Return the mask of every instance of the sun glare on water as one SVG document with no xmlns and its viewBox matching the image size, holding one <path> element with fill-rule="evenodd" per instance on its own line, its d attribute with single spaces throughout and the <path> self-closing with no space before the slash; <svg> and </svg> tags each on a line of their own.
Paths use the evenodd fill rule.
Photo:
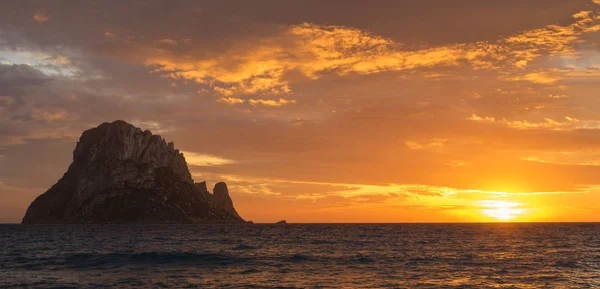
<svg viewBox="0 0 600 289">
<path fill-rule="evenodd" d="M 480 201 L 479 205 L 484 208 L 481 212 L 488 216 L 496 219 L 502 221 L 510 221 L 518 217 L 523 215 L 527 212 L 527 208 L 521 208 L 522 204 L 517 202 L 496 201 L 486 200 L 484 201 Z"/>
</svg>

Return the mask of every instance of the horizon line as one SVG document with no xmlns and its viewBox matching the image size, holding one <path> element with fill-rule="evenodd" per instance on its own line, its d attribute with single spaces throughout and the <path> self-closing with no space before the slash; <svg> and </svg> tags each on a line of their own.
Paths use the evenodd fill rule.
<svg viewBox="0 0 600 289">
<path fill-rule="evenodd" d="M 407 225 L 416 224 L 414 225 L 423 224 L 500 224 L 600 224 L 600 221 L 544 221 L 522 222 L 517 221 L 515 222 L 334 222 L 330 223 L 324 222 L 288 222 L 284 224 L 278 224 L 274 222 L 238 223 L 160 223 L 45 223 L 33 224 L 11 223 L 0 223 L 0 225 L 79 225 L 277 225 L 281 226 L 292 225 L 392 225 L 396 224 L 398 225 L 409 224 Z"/>
</svg>

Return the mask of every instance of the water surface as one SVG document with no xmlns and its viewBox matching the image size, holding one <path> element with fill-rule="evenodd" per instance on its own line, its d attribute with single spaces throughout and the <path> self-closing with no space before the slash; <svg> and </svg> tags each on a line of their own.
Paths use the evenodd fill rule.
<svg viewBox="0 0 600 289">
<path fill-rule="evenodd" d="M 566 224 L 301 224 L 279 225 L 7 225 L 0 225 L 0 288 L 27 287 L 71 287 L 75 288 L 104 287 L 132 288 L 136 287 L 233 288 L 283 287 L 288 288 L 318 287 L 377 288 L 385 287 L 406 288 L 600 288 L 600 223 Z"/>
</svg>

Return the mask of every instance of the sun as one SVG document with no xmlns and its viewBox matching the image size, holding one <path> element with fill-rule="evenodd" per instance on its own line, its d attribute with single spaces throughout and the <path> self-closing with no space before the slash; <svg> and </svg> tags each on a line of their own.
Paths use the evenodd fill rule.
<svg viewBox="0 0 600 289">
<path fill-rule="evenodd" d="M 486 215 L 501 221 L 510 221 L 518 217 L 523 215 L 527 212 L 527 208 L 521 208 L 522 204 L 521 203 L 513 202 L 484 200 L 479 202 L 479 205 L 485 209 L 480 211 Z"/>
</svg>

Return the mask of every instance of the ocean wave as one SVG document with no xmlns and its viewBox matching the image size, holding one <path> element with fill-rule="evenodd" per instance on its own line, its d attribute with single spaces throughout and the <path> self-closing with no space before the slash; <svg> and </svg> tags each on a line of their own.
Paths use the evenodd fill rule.
<svg viewBox="0 0 600 289">
<path fill-rule="evenodd" d="M 375 259 L 362 255 L 360 255 L 353 259 L 353 261 L 360 263 L 371 263 L 375 262 Z"/>
<path fill-rule="evenodd" d="M 332 244 L 334 245 L 339 243 L 339 241 L 331 240 L 313 240 L 309 243 L 315 245 L 328 244 Z"/>
<path fill-rule="evenodd" d="M 117 267 L 130 264 L 188 264 L 222 265 L 247 262 L 249 258 L 235 257 L 227 254 L 217 253 L 168 252 L 142 252 L 138 253 L 109 253 L 105 254 L 93 253 L 78 253 L 50 258 L 39 258 L 27 260 L 22 258 L 19 260 L 23 268 L 31 269 L 42 268 L 50 266 L 58 266 L 76 269 L 80 269 L 104 267 Z"/>
<path fill-rule="evenodd" d="M 568 261 L 558 261 L 553 264 L 553 266 L 557 267 L 568 268 L 579 268 L 581 267 L 577 261 L 575 260 L 572 260 Z"/>
<path fill-rule="evenodd" d="M 290 260 L 295 262 L 304 261 L 309 261 L 311 258 L 309 256 L 301 254 L 293 254 L 290 258 Z"/>
<path fill-rule="evenodd" d="M 256 249 L 256 247 L 248 245 L 243 244 L 239 244 L 239 245 L 234 247 L 233 250 L 247 250 Z"/>
<path fill-rule="evenodd" d="M 287 263 L 291 262 L 356 264 L 373 263 L 378 262 L 376 258 L 360 254 L 345 256 L 320 256 L 297 253 L 277 256 L 258 256 L 251 254 L 238 254 L 231 251 L 231 254 L 223 252 L 215 253 L 173 252 L 150 251 L 132 253 L 128 252 L 106 253 L 78 253 L 42 258 L 27 258 L 21 257 L 11 260 L 12 268 L 22 268 L 31 270 L 57 268 L 84 269 L 109 268 L 116 268 L 128 265 L 142 265 L 165 264 L 171 266 L 199 266 L 247 265 L 251 263 L 258 264 Z M 255 247 L 241 244 L 232 249 L 238 251 L 251 250 Z"/>
</svg>

